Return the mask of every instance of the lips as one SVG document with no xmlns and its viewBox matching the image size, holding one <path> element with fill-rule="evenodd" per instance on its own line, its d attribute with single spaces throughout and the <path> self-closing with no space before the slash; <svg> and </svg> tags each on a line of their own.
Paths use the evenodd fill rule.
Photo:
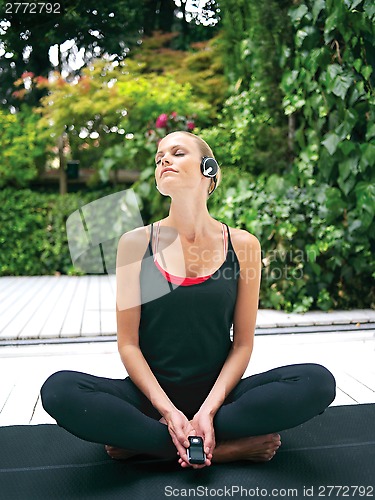
<svg viewBox="0 0 375 500">
<path fill-rule="evenodd" d="M 177 171 L 169 167 L 162 169 L 160 176 L 161 178 L 164 173 L 169 171 L 177 173 Z"/>
</svg>

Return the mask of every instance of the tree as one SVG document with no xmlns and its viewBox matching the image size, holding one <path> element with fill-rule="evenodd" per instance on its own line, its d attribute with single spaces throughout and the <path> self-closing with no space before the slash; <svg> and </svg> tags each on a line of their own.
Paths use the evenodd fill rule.
<svg viewBox="0 0 375 500">
<path fill-rule="evenodd" d="M 38 125 L 40 117 L 24 104 L 19 112 L 12 114 L 0 109 L 0 187 L 8 186 L 21 187 L 27 186 L 28 182 L 37 177 L 39 171 L 44 167 L 46 156 L 46 150 L 49 140 L 48 136 L 38 133 Z"/>
<path fill-rule="evenodd" d="M 92 5 L 76 0 L 66 0 L 57 4 L 59 10 L 49 13 L 45 10 L 28 15 L 22 11 L 30 4 L 9 4 L 4 0 L 0 0 L 0 10 L 1 30 L 3 49 L 7 55 L 0 61 L 0 73 L 3 91 L 1 102 L 4 106 L 18 106 L 12 95 L 12 83 L 25 72 L 31 72 L 39 76 L 47 76 L 52 69 L 56 69 L 68 79 L 73 79 L 81 70 L 82 64 L 71 67 L 79 52 L 85 66 L 92 60 L 108 54 L 115 60 L 122 61 L 132 49 L 140 44 L 144 35 L 151 35 L 153 31 L 158 30 L 162 32 L 181 31 L 185 19 L 176 18 L 177 10 L 173 0 L 156 1 L 152 0 L 120 0 L 113 2 L 98 0 Z M 212 37 L 212 31 L 199 29 L 195 19 L 188 32 L 199 32 L 199 37 L 206 39 Z M 52 66 L 49 56 L 49 48 L 55 45 L 59 47 L 57 67 Z M 35 105 L 43 94 L 40 89 L 28 94 L 27 99 L 28 104 Z M 62 51 L 61 45 L 68 40 L 73 40 L 71 47 Z M 183 44 L 185 49 L 190 41 L 185 37 Z M 38 2 L 36 9 L 40 9 Z M 17 5 L 22 5 L 17 10 Z"/>
<path fill-rule="evenodd" d="M 106 150 L 118 145 L 116 151 L 107 156 L 121 158 L 121 149 L 123 149 L 122 165 L 126 165 L 134 161 L 139 165 L 145 158 L 139 153 L 135 161 L 131 151 L 137 141 L 130 140 L 136 133 L 141 134 L 145 143 L 145 133 L 160 114 L 175 112 L 179 115 L 189 116 L 195 114 L 199 122 L 204 123 L 210 111 L 209 105 L 193 96 L 192 87 L 188 83 L 182 84 L 176 82 L 172 74 L 160 75 L 153 73 L 142 73 L 143 65 L 129 58 L 119 64 L 99 59 L 84 69 L 81 76 L 74 82 L 66 82 L 58 73 L 52 81 L 42 77 L 32 79 L 37 86 L 48 88 L 49 93 L 41 99 L 41 105 L 39 109 L 43 116 L 41 126 L 45 127 L 43 134 L 54 138 L 60 145 L 59 151 L 63 150 L 62 138 L 64 137 L 72 149 L 84 155 L 91 150 L 97 150 L 96 166 Z M 64 169 L 64 156 L 60 154 L 60 174 Z M 60 186 L 61 195 L 66 192 L 63 176 Z M 137 147 L 144 154 L 144 149 Z M 124 140 L 126 135 L 129 140 Z"/>
</svg>

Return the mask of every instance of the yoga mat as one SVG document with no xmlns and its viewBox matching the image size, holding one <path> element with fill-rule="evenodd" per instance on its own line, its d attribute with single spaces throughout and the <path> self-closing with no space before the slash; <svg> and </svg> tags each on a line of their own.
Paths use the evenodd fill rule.
<svg viewBox="0 0 375 500">
<path fill-rule="evenodd" d="M 375 404 L 330 407 L 321 415 L 295 428 L 281 432 L 282 445 L 274 459 L 267 463 L 255 464 L 246 461 L 224 464 L 217 464 L 198 470 L 181 468 L 176 461 L 151 459 L 145 456 L 118 462 L 108 457 L 103 446 L 81 440 L 56 425 L 12 426 L 0 428 L 0 500 L 10 500 L 101 499 L 106 500 L 119 499 L 124 500 L 182 498 L 304 498 L 375 498 Z"/>
</svg>

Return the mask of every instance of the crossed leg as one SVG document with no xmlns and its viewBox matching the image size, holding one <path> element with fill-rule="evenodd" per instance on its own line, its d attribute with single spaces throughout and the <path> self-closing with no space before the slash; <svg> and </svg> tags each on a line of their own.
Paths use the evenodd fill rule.
<svg viewBox="0 0 375 500">
<path fill-rule="evenodd" d="M 242 379 L 232 391 L 216 414 L 214 424 L 217 446 L 214 451 L 213 462 L 231 461 L 245 459 L 258 461 L 271 459 L 280 444 L 279 431 L 299 425 L 322 412 L 335 398 L 335 382 L 331 373 L 321 365 L 311 364 L 300 364 L 282 367 Z M 107 445 L 107 453 L 116 458 L 124 458 L 142 453 L 163 457 L 176 458 L 176 451 L 167 428 L 158 412 L 129 379 L 121 380 L 106 379 L 76 372 L 65 371 L 54 374 L 46 381 L 41 390 L 43 406 L 56 420 L 58 424 L 82 439 Z"/>
</svg>

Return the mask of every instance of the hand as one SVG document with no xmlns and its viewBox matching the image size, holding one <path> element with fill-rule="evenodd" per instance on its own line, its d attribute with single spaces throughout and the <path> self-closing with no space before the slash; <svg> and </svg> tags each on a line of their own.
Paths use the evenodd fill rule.
<svg viewBox="0 0 375 500">
<path fill-rule="evenodd" d="M 191 464 L 180 457 L 179 462 L 182 467 L 191 466 L 195 468 L 201 468 L 206 466 L 210 466 L 213 454 L 213 451 L 216 445 L 214 429 L 213 422 L 213 417 L 207 412 L 200 410 L 195 414 L 193 418 L 190 422 L 195 432 L 194 434 L 203 438 L 203 443 L 204 451 L 206 454 L 206 459 L 205 463 L 200 465 L 196 464 Z"/>
<path fill-rule="evenodd" d="M 189 462 L 186 449 L 189 445 L 188 436 L 197 435 L 193 427 L 185 415 L 180 411 L 180 410 L 176 409 L 167 414 L 163 416 L 166 423 L 173 442 L 177 449 L 177 454 L 180 456 L 179 463 L 183 462 L 189 466 L 191 465 Z"/>
</svg>

